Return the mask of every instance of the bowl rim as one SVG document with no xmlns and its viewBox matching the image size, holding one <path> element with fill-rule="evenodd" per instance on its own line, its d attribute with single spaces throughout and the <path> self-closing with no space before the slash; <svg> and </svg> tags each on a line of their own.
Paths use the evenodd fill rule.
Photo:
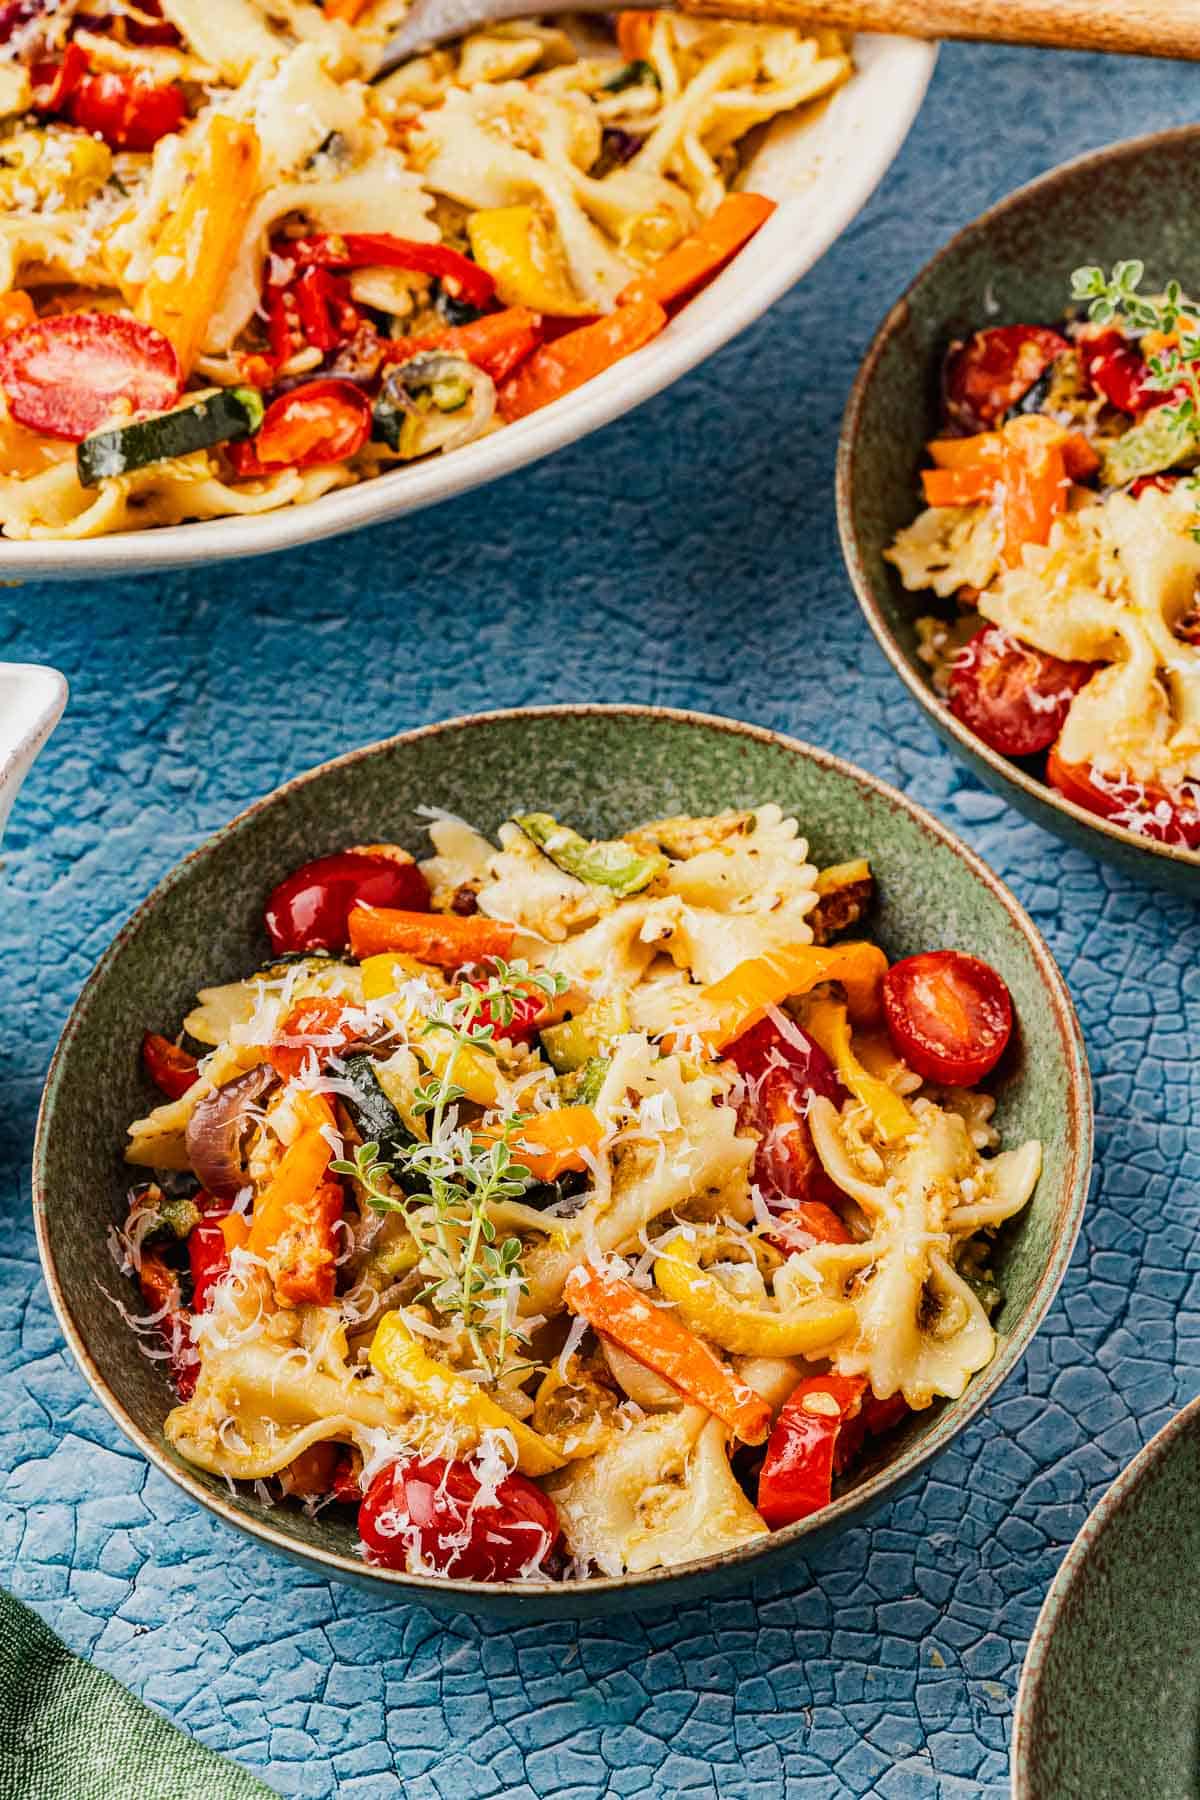
<svg viewBox="0 0 1200 1800">
<path fill-rule="evenodd" d="M 1046 1593 L 1032 1633 L 1021 1674 L 1014 1709 L 1010 1765 L 1012 1800 L 1039 1800 L 1031 1764 L 1034 1748 L 1032 1718 L 1059 1614 L 1109 1527 L 1115 1523 L 1126 1504 L 1200 1416 L 1200 1393 L 1155 1433 L 1114 1479 L 1089 1514 L 1065 1554 Z"/>
<path fill-rule="evenodd" d="M 1200 144 L 1200 123 L 1135 136 L 1086 152 L 1057 165 L 1015 189 L 956 231 L 923 265 L 889 309 L 877 329 L 853 383 L 843 416 L 836 457 L 835 506 L 843 559 L 861 609 L 881 650 L 908 689 L 941 730 L 972 756 L 982 760 L 1003 781 L 1082 826 L 1121 846 L 1200 872 L 1200 851 L 1156 842 L 1081 807 L 985 743 L 960 722 L 928 682 L 912 666 L 895 639 L 868 574 L 852 515 L 862 417 L 878 366 L 897 331 L 906 322 L 911 301 L 940 268 L 1005 215 L 1060 184 L 1098 166 L 1154 150 L 1168 151 Z"/>
<path fill-rule="evenodd" d="M 48 1068 L 37 1119 L 33 1154 L 32 1203 L 42 1273 L 64 1337 L 92 1391 L 127 1438 L 169 1479 L 226 1523 L 271 1547 L 343 1580 L 372 1580 L 419 1597 L 480 1596 L 528 1602 L 615 1592 L 636 1593 L 642 1605 L 669 1604 L 669 1592 L 654 1600 L 658 1590 L 718 1568 L 750 1567 L 767 1553 L 839 1524 L 881 1502 L 887 1492 L 923 1467 L 982 1410 L 1023 1357 L 1063 1279 L 1081 1226 L 1093 1158 L 1093 1115 L 1090 1073 L 1082 1032 L 1067 985 L 1041 933 L 1017 899 L 980 857 L 928 811 L 870 772 L 780 731 L 698 711 L 650 704 L 558 703 L 457 715 L 343 753 L 293 777 L 246 807 L 179 861 L 137 906 L 92 970 L 71 1010 Z M 962 1397 L 942 1407 L 928 1437 L 819 1513 L 733 1550 L 643 1573 L 556 1582 L 487 1583 L 385 1570 L 323 1547 L 306 1544 L 234 1507 L 166 1453 L 125 1411 L 92 1358 L 69 1310 L 57 1273 L 46 1217 L 46 1154 L 64 1062 L 85 1022 L 93 993 L 157 903 L 189 878 L 191 867 L 247 828 L 276 802 L 332 772 L 432 737 L 449 736 L 482 724 L 594 716 L 677 722 L 777 747 L 852 782 L 915 820 L 927 836 L 954 853 L 1004 910 L 1032 951 L 1059 1033 L 1067 1076 L 1065 1113 L 1069 1139 L 1063 1204 L 1047 1259 L 1019 1328 L 998 1341 L 993 1361 L 972 1378 Z"/>
<path fill-rule="evenodd" d="M 892 109 L 884 125 L 873 126 L 875 149 L 871 154 L 848 155 L 837 180 L 822 178 L 827 203 L 819 230 L 810 238 L 799 234 L 797 255 L 785 233 L 774 257 L 754 278 L 737 281 L 738 255 L 716 279 L 726 297 L 724 305 L 703 323 L 673 331 L 684 311 L 658 339 L 546 408 L 456 451 L 447 466 L 439 457 L 267 513 L 120 532 L 82 540 L 0 540 L 0 573 L 26 579 L 73 579 L 138 574 L 287 551 L 374 524 L 382 524 L 468 492 L 568 446 L 622 416 L 700 365 L 756 320 L 813 267 L 846 230 L 895 161 L 922 104 L 937 60 L 937 43 L 889 34 L 858 41 L 859 55 L 887 69 Z M 796 188 L 778 205 L 777 214 L 804 198 L 807 188 Z M 829 99 L 832 107 L 852 88 L 853 79 Z M 829 161 L 828 152 L 817 151 L 817 161 Z"/>
</svg>

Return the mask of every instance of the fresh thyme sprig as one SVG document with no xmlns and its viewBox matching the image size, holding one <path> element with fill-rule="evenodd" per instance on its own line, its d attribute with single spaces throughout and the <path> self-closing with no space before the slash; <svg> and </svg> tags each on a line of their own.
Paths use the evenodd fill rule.
<svg viewBox="0 0 1200 1800">
<path fill-rule="evenodd" d="M 532 1183 L 530 1172 L 514 1160 L 509 1139 L 523 1121 L 522 1114 L 509 1114 L 487 1138 L 458 1123 L 457 1104 L 467 1095 L 453 1079 L 454 1057 L 449 1058 L 444 1074 L 431 1076 L 413 1091 L 411 1113 L 428 1121 L 428 1139 L 402 1152 L 404 1175 L 421 1183 L 421 1191 L 398 1196 L 382 1184 L 396 1166 L 379 1159 L 379 1144 L 359 1145 L 352 1162 L 334 1164 L 335 1170 L 359 1182 L 369 1205 L 378 1211 L 399 1212 L 422 1250 L 421 1264 L 431 1279 L 419 1295 L 445 1317 L 458 1317 L 481 1364 L 490 1374 L 504 1368 L 510 1335 L 519 1335 L 510 1318 L 514 1293 L 528 1292 L 521 1269 L 522 1245 L 518 1237 L 499 1240 L 489 1211 L 494 1203 L 520 1198 Z M 494 959 L 487 979 L 440 1006 L 422 1031 L 447 1035 L 465 1049 L 498 1055 L 497 1030 L 512 1024 L 519 1003 L 535 994 L 551 999 L 566 990 L 565 977 L 550 971 L 530 971 L 526 964 Z"/>
<path fill-rule="evenodd" d="M 1100 325 L 1126 324 L 1135 332 L 1154 332 L 1177 340 L 1148 357 L 1145 386 L 1173 397 L 1159 412 L 1162 426 L 1184 432 L 1200 432 L 1200 306 L 1188 299 L 1177 280 L 1169 281 L 1161 296 L 1147 296 L 1139 292 L 1146 271 L 1140 260 L 1117 262 L 1109 278 L 1099 266 L 1086 266 L 1073 271 L 1072 298 L 1087 301 L 1089 320 Z"/>
</svg>

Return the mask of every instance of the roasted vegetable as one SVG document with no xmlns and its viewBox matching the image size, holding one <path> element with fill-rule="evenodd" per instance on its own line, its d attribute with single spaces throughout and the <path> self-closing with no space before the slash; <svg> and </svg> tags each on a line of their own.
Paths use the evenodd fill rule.
<svg viewBox="0 0 1200 1800">
<path fill-rule="evenodd" d="M 516 815 L 514 821 L 558 868 L 584 882 L 606 888 L 623 898 L 641 890 L 668 868 L 667 859 L 661 855 L 640 853 L 624 841 L 589 841 L 547 813 Z"/>
<path fill-rule="evenodd" d="M 581 1070 L 590 1063 L 604 1058 L 613 1041 L 630 1029 L 629 1010 L 623 995 L 613 994 L 600 997 L 575 1016 L 541 1030 L 540 1041 L 545 1055 L 559 1075 Z"/>
<path fill-rule="evenodd" d="M 393 1178 L 404 1185 L 404 1156 L 418 1141 L 380 1085 L 374 1059 L 365 1053 L 356 1053 L 344 1058 L 339 1077 L 354 1089 L 353 1097 L 341 1091 L 339 1097 L 362 1141 L 378 1143 L 380 1161 L 390 1165 Z"/>
<path fill-rule="evenodd" d="M 816 945 L 825 945 L 835 936 L 861 920 L 872 903 L 875 886 L 869 863 L 865 858 L 831 866 L 819 872 L 815 885 L 818 897 L 817 905 L 807 919 Z"/>
<path fill-rule="evenodd" d="M 213 388 L 192 396 L 169 411 L 96 431 L 79 443 L 76 450 L 77 473 L 81 486 L 95 486 L 105 478 L 122 475 L 157 462 L 186 455 L 252 434 L 261 424 L 264 410 L 260 393 L 251 387 Z"/>
<path fill-rule="evenodd" d="M 456 448 L 481 435 L 491 423 L 495 408 L 495 386 L 490 377 L 479 368 L 459 357 L 431 350 L 414 356 L 389 372 L 373 410 L 373 435 L 406 460 Z"/>
<path fill-rule="evenodd" d="M 1154 410 L 1119 438 L 1103 447 L 1102 480 L 1106 486 L 1122 486 L 1137 479 L 1185 464 L 1193 464 L 1200 456 L 1200 422 L 1190 418 L 1182 419 L 1171 409 L 1159 407 Z"/>
</svg>

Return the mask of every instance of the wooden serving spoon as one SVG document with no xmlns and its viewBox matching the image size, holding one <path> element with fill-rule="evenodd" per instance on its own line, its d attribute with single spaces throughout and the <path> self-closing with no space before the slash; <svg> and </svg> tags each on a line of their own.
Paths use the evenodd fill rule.
<svg viewBox="0 0 1200 1800">
<path fill-rule="evenodd" d="M 1063 49 L 1146 55 L 1200 61 L 1200 0 L 675 0 L 671 9 L 687 15 L 913 36 L 1020 44 Z M 566 12 L 611 12 L 631 9 L 635 0 L 435 0 L 417 0 L 386 49 L 378 75 L 410 57 L 481 26 L 530 15 L 545 16 Z"/>
</svg>

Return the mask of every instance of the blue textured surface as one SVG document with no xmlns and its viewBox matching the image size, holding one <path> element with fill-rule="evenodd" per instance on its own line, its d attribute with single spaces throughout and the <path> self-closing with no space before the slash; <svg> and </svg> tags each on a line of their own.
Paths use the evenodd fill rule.
<svg viewBox="0 0 1200 1800">
<path fill-rule="evenodd" d="M 873 204 L 808 281 L 712 364 L 598 438 L 450 507 L 283 560 L 97 588 L 22 588 L 0 593 L 0 656 L 58 662 L 74 687 L 67 718 L 17 804 L 0 892 L 0 1380 L 0 1576 L 71 1642 L 204 1741 L 255 1767 L 284 1794 L 359 1799 L 627 1795 L 900 1800 L 1006 1793 L 1006 1744 L 1022 1651 L 1061 1552 L 1117 1469 L 1200 1385 L 1200 1062 L 1200 915 L 1065 849 L 974 784 L 938 744 L 873 647 L 842 575 L 831 508 L 836 425 L 853 370 L 885 306 L 946 235 L 1022 179 L 1101 141 L 1194 118 L 1200 75 L 1166 65 L 952 48 L 908 147 Z M 87 972 L 125 915 L 182 851 L 287 775 L 355 744 L 460 710 L 557 699 L 637 700 L 696 706 L 787 729 L 857 760 L 925 801 L 994 864 L 1045 929 L 1081 1008 L 1097 1083 L 1099 1178 L 1070 1276 L 1020 1374 L 916 1491 L 773 1586 L 667 1616 L 535 1629 L 456 1623 L 316 1580 L 240 1541 L 145 1467 L 108 1421 L 65 1356 L 37 1271 L 26 1175 L 38 1093 L 54 1039 Z"/>
</svg>

